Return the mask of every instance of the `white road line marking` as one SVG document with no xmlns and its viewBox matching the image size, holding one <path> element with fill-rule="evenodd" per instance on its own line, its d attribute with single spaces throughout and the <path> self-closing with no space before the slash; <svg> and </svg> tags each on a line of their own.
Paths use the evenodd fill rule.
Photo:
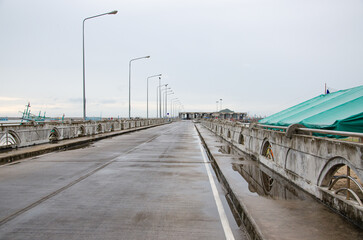
<svg viewBox="0 0 363 240">
<path fill-rule="evenodd" d="M 212 190 L 217 207 L 220 218 L 225 235 L 226 239 L 229 240 L 233 240 L 235 239 L 233 234 L 229 223 L 224 209 L 216 186 L 210 169 L 210 166 L 206 158 L 206 155 L 202 145 L 200 141 L 199 142 L 200 149 L 203 157 L 205 167 L 207 171 L 208 176 Z"/>
</svg>

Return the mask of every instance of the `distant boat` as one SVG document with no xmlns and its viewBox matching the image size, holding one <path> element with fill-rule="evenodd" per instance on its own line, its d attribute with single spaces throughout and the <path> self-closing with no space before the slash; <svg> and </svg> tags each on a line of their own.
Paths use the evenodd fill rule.
<svg viewBox="0 0 363 240">
<path fill-rule="evenodd" d="M 30 108 L 30 103 L 29 101 L 27 105 L 25 105 L 26 107 L 23 112 L 19 112 L 23 114 L 22 115 L 21 119 L 26 121 L 30 121 L 43 122 L 47 119 L 50 119 L 45 116 L 46 113 L 44 111 L 44 116 L 41 116 L 41 112 L 40 111 L 38 116 L 37 116 L 31 113 Z"/>
<path fill-rule="evenodd" d="M 8 121 L 8 117 L 0 117 L 0 121 Z"/>
<path fill-rule="evenodd" d="M 21 123 L 22 125 L 23 121 L 29 122 L 27 121 L 36 122 L 54 121 L 64 121 L 65 116 L 64 113 L 62 117 L 54 118 L 46 117 L 46 113 L 45 111 L 43 116 L 41 116 L 41 112 L 40 110 L 39 115 L 35 115 L 31 113 L 30 107 L 30 103 L 29 101 L 27 105 L 24 106 L 26 107 L 23 112 L 19 112 L 22 114 L 21 121 Z"/>
</svg>

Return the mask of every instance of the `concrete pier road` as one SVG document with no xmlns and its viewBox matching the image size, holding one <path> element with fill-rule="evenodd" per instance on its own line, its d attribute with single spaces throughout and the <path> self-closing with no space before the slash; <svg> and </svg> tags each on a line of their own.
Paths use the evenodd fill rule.
<svg viewBox="0 0 363 240">
<path fill-rule="evenodd" d="M 0 167 L 0 239 L 68 239 L 239 239 L 246 239 L 244 233 L 238 228 L 226 203 L 224 195 L 209 163 L 207 163 L 197 134 L 191 122 L 179 122 L 102 140 L 82 148 L 49 154 Z"/>
</svg>

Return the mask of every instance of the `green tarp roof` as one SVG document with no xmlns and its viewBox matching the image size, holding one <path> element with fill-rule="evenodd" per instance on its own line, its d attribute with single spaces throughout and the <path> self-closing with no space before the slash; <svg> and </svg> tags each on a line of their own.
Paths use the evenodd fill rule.
<svg viewBox="0 0 363 240">
<path fill-rule="evenodd" d="M 268 125 L 283 126 L 288 126 L 297 123 L 301 124 L 308 128 L 325 129 L 340 131 L 358 132 L 363 133 L 363 85 L 356 87 L 327 94 L 323 94 L 287 109 L 260 120 L 259 123 Z"/>
</svg>

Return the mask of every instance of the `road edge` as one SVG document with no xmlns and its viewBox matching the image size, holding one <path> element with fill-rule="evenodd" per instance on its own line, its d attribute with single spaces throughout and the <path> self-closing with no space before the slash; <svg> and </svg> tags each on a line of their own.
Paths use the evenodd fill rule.
<svg viewBox="0 0 363 240">
<path fill-rule="evenodd" d="M 234 192 L 223 173 L 219 167 L 217 162 L 214 157 L 211 153 L 207 145 L 196 124 L 194 124 L 199 136 L 203 146 L 206 152 L 208 157 L 211 162 L 221 184 L 223 185 L 227 192 L 226 196 L 227 200 L 231 203 L 233 208 L 235 208 L 231 211 L 236 213 L 237 220 L 244 225 L 244 227 L 250 238 L 254 240 L 264 240 L 263 235 L 258 226 L 252 217 L 246 209 L 247 209 L 243 202 L 239 201 Z M 241 225 L 238 223 L 239 227 Z"/>
</svg>

